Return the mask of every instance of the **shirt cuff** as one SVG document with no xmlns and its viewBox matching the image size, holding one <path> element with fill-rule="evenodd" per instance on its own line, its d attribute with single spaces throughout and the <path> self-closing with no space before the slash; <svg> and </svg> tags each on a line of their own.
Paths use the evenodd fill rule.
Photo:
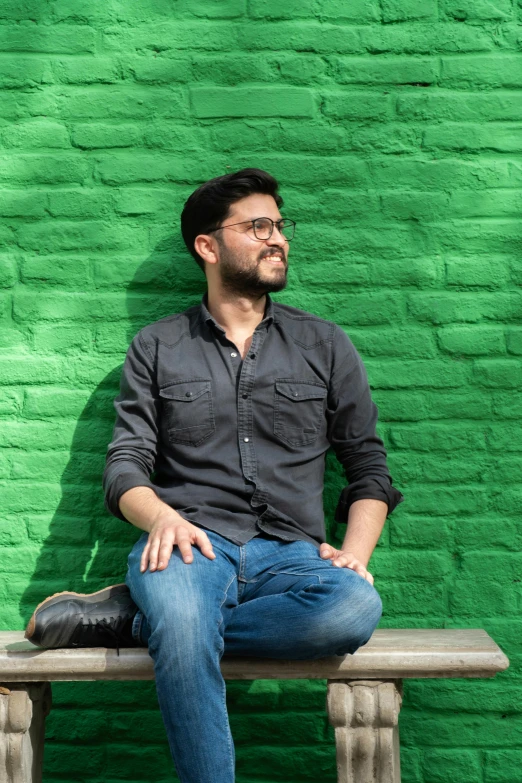
<svg viewBox="0 0 522 783">
<path fill-rule="evenodd" d="M 348 518 L 348 512 L 350 507 L 355 501 L 363 499 L 376 499 L 385 502 L 388 506 L 387 517 L 391 514 L 398 504 L 404 500 L 402 493 L 395 489 L 389 481 L 373 477 L 369 478 L 367 477 L 347 486 L 342 491 L 335 512 L 334 518 L 336 522 L 346 523 Z"/>
</svg>

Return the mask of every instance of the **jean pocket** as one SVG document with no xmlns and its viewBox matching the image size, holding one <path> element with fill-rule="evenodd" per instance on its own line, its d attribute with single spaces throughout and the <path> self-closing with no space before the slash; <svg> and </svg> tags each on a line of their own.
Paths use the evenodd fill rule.
<svg viewBox="0 0 522 783">
<path fill-rule="evenodd" d="M 211 436 L 215 430 L 211 379 L 187 379 L 172 383 L 160 389 L 159 393 L 162 403 L 162 424 L 166 429 L 169 442 L 197 446 Z"/>
<path fill-rule="evenodd" d="M 318 382 L 314 382 L 291 379 L 276 379 L 274 395 L 274 433 L 277 438 L 290 445 L 295 446 L 311 444 L 316 440 L 320 432 L 326 428 L 325 403 L 327 388 Z"/>
</svg>

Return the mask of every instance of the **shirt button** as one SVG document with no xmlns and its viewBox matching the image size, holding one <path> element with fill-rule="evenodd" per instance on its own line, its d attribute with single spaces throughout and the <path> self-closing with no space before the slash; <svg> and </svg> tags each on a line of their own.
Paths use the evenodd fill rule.
<svg viewBox="0 0 522 783">
<path fill-rule="evenodd" d="M 186 396 L 185 394 L 186 397 L 190 397 L 192 396 L 192 392 L 186 392 Z"/>
<path fill-rule="evenodd" d="M 298 397 L 298 393 L 296 391 L 293 396 Z"/>
<path fill-rule="evenodd" d="M 255 359 L 256 354 L 255 353 L 251 353 L 253 354 L 250 354 L 250 358 L 253 359 Z"/>
<path fill-rule="evenodd" d="M 232 358 L 236 358 L 237 357 L 237 353 L 235 352 L 231 352 L 231 354 L 230 354 Z"/>
<path fill-rule="evenodd" d="M 244 440 L 245 443 L 249 442 L 249 438 L 247 437 L 245 437 Z"/>
<path fill-rule="evenodd" d="M 242 394 L 242 396 L 245 400 L 246 399 L 248 398 L 248 394 L 244 393 L 246 394 Z"/>
</svg>

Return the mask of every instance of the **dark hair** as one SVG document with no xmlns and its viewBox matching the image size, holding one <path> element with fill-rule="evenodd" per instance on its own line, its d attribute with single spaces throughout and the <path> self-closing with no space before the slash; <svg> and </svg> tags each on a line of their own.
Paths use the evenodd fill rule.
<svg viewBox="0 0 522 783">
<path fill-rule="evenodd" d="M 278 181 L 265 171 L 255 168 L 246 168 L 239 171 L 214 178 L 206 182 L 194 191 L 186 201 L 181 216 L 181 233 L 188 250 L 200 267 L 204 270 L 204 262 L 194 248 L 194 242 L 196 237 L 220 226 L 230 213 L 230 208 L 232 204 L 252 194 L 266 194 L 273 197 L 278 207 L 282 206 L 284 200 L 278 193 Z"/>
</svg>

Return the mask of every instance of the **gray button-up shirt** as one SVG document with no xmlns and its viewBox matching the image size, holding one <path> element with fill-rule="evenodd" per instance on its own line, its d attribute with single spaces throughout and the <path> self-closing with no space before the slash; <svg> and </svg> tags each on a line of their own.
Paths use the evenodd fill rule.
<svg viewBox="0 0 522 783">
<path fill-rule="evenodd" d="M 289 541 L 303 539 L 318 545 L 326 539 L 322 496 L 326 451 L 332 447 L 350 482 L 341 494 L 334 518 L 346 523 L 349 505 L 357 499 L 374 498 L 387 502 L 390 513 L 403 496 L 392 486 L 382 441 L 375 433 L 377 410 L 372 402 L 364 366 L 351 341 L 337 324 L 267 298 L 265 317 L 254 331 L 251 345 L 244 359 L 208 310 L 206 293 L 201 303 L 146 327 L 133 339 L 124 364 L 120 393 L 115 402 L 117 417 L 103 480 L 107 509 L 123 520 L 118 503 L 122 494 L 135 486 L 150 486 L 162 500 L 195 525 L 215 531 L 237 544 L 243 544 L 261 532 Z"/>
</svg>

